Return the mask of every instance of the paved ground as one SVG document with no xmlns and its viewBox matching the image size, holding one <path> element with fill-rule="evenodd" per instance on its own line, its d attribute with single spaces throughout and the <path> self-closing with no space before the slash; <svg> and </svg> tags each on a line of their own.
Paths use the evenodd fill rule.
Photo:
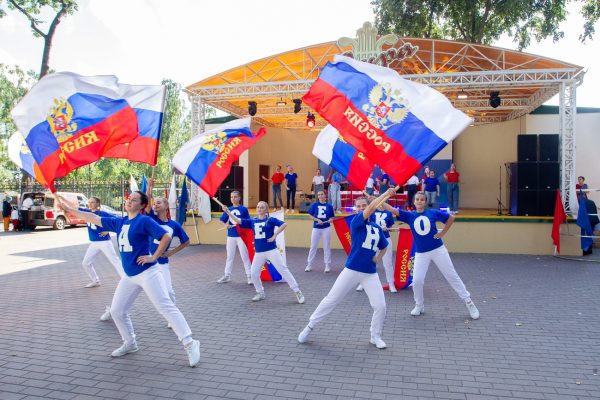
<svg viewBox="0 0 600 400">
<path fill-rule="evenodd" d="M 0 399 L 79 399 L 98 398 L 121 399 L 203 399 L 207 398 L 272 399 L 420 398 L 425 399 L 579 399 L 600 398 L 600 265 L 542 257 L 456 254 L 452 257 L 483 317 L 471 322 L 464 307 L 435 268 L 430 269 L 425 288 L 427 315 L 416 318 L 408 315 L 413 303 L 411 291 L 385 295 L 388 307 L 384 336 L 389 348 L 380 351 L 368 343 L 371 311 L 365 294 L 355 292 L 314 332 L 308 344 L 300 345 L 295 340 L 313 310 L 328 291 L 340 270 L 324 276 L 319 265 L 310 273 L 304 273 L 306 249 L 288 249 L 288 262 L 308 300 L 300 306 L 286 284 L 266 284 L 267 300 L 256 304 L 249 301 L 254 292 L 246 283 L 241 266 L 235 266 L 234 282 L 221 286 L 214 282 L 222 273 L 225 248 L 217 246 L 196 246 L 173 258 L 172 273 L 179 306 L 202 343 L 203 362 L 195 369 L 188 368 L 184 351 L 162 319 L 142 294 L 132 312 L 141 351 L 113 360 L 108 354 L 121 343 L 114 325 L 97 320 L 110 300 L 118 277 L 104 259 L 97 265 L 104 284 L 96 289 L 83 289 L 86 280 L 80 262 L 86 247 L 83 227 L 61 232 L 42 230 L 27 234 L 0 233 Z M 335 251 L 333 260 L 339 267 L 344 261 L 343 253 Z"/>
</svg>

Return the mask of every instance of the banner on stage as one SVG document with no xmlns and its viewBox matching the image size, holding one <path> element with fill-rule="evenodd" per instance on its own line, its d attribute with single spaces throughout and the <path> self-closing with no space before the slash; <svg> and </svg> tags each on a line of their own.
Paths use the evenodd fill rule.
<svg viewBox="0 0 600 400">
<path fill-rule="evenodd" d="M 11 115 L 22 135 L 44 181 L 40 182 L 54 192 L 54 179 L 66 176 L 70 171 L 98 160 L 116 146 L 131 142 L 140 136 L 140 128 L 145 130 L 146 125 L 161 127 L 164 92 L 164 86 L 136 86 L 120 84 L 115 76 L 83 76 L 68 72 L 62 72 L 48 75 L 41 79 L 13 109 Z"/>
<path fill-rule="evenodd" d="M 304 102 L 316 111 L 341 133 L 345 140 L 385 170 L 397 184 L 403 184 L 428 161 L 472 123 L 472 119 L 452 106 L 449 100 L 441 93 L 427 86 L 404 79 L 395 70 L 336 55 L 333 63 L 327 63 L 322 69 L 318 78 L 303 98 Z"/>
</svg>

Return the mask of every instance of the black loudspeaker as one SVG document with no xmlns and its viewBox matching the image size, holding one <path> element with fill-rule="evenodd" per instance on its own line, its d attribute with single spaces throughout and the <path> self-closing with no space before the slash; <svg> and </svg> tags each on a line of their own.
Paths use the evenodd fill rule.
<svg viewBox="0 0 600 400">
<path fill-rule="evenodd" d="M 309 210 L 311 205 L 311 202 L 307 201 L 303 201 L 299 203 L 299 213 L 308 213 Z"/>
<path fill-rule="evenodd" d="M 518 155 L 517 161 L 522 162 L 529 161 L 527 162 L 538 161 L 538 135 L 518 135 L 517 151 Z"/>
<path fill-rule="evenodd" d="M 559 160 L 559 134 L 544 134 L 539 136 L 539 161 L 545 162 L 549 161 L 558 162 Z"/>
<path fill-rule="evenodd" d="M 519 162 L 517 168 L 517 186 L 518 190 L 537 190 L 539 185 L 538 180 L 538 163 L 534 162 Z"/>
<path fill-rule="evenodd" d="M 538 199 L 538 191 L 532 190 L 519 190 L 517 194 L 517 216 L 536 216 L 539 214 Z"/>
<path fill-rule="evenodd" d="M 243 187 L 243 166 L 232 166 L 230 173 L 221 184 L 220 189 L 234 189 L 241 190 Z M 228 201 L 229 203 L 229 198 Z"/>
<path fill-rule="evenodd" d="M 540 162 L 538 164 L 539 190 L 555 190 L 559 189 L 560 175 L 560 166 L 558 162 Z"/>
<path fill-rule="evenodd" d="M 539 216 L 553 216 L 554 212 L 556 197 L 556 190 L 539 190 L 538 193 L 538 200 Z"/>
</svg>

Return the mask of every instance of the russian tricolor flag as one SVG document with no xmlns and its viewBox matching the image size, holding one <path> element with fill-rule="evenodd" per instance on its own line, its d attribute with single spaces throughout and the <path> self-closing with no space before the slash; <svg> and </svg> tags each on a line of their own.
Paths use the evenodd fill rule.
<svg viewBox="0 0 600 400">
<path fill-rule="evenodd" d="M 396 71 L 375 65 L 336 55 L 333 63 L 327 63 L 318 77 L 302 100 L 315 110 L 340 132 L 344 139 L 379 165 L 399 184 L 403 183 L 468 126 L 472 123 L 472 119 L 452 106 L 448 99 L 439 92 L 427 86 L 403 79 Z"/>
<path fill-rule="evenodd" d="M 161 86 L 134 86 L 120 84 L 115 76 L 83 76 L 68 72 L 62 72 L 45 76 L 28 93 L 11 112 L 14 121 L 22 133 L 34 159 L 37 163 L 48 187 L 54 192 L 53 183 L 55 179 L 66 176 L 72 170 L 95 161 L 106 155 L 109 150 L 118 145 L 133 142 L 142 130 L 149 136 L 159 137 L 162 115 L 165 88 Z"/>
<path fill-rule="evenodd" d="M 34 159 L 21 133 L 17 131 L 9 138 L 8 145 L 8 156 L 18 167 L 26 171 L 31 176 L 44 186 L 46 186 L 45 180 L 41 172 L 37 163 Z"/>
<path fill-rule="evenodd" d="M 330 166 L 337 171 L 349 181 L 353 185 L 360 188 L 364 188 L 369 177 L 375 166 L 374 162 L 369 159 L 351 145 L 344 141 L 337 130 L 332 125 L 327 125 L 320 133 L 315 142 L 312 153 L 322 161 Z"/>
<path fill-rule="evenodd" d="M 173 157 L 173 168 L 179 172 L 186 175 L 212 197 L 216 192 L 221 184 L 230 172 L 231 167 L 244 151 L 248 149 L 267 132 L 263 127 L 254 135 L 250 129 L 250 118 L 245 118 L 232 121 L 196 136 L 182 146 Z"/>
</svg>

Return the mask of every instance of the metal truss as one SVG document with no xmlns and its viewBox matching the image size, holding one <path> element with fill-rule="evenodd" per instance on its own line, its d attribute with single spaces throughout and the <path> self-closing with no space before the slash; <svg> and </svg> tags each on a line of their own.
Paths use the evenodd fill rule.
<svg viewBox="0 0 600 400">
<path fill-rule="evenodd" d="M 573 204 L 578 202 L 575 189 L 576 159 L 575 155 L 576 147 L 575 122 L 576 108 L 576 83 L 561 83 L 560 98 L 559 125 L 561 144 L 561 191 L 565 208 L 568 211 L 573 211 Z"/>
</svg>

